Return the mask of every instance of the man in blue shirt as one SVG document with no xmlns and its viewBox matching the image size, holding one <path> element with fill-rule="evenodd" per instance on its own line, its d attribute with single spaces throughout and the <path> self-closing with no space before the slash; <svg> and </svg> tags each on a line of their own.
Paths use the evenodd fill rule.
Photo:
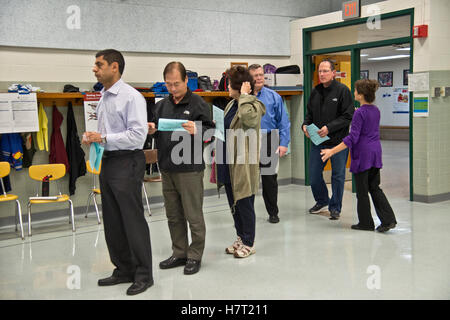
<svg viewBox="0 0 450 320">
<path fill-rule="evenodd" d="M 115 267 L 112 276 L 98 281 L 98 286 L 108 286 L 128 282 L 134 282 L 127 290 L 127 295 L 134 295 L 143 292 L 153 285 L 152 266 L 152 258 L 149 228 L 144 216 L 142 197 L 142 183 L 145 171 L 145 157 L 142 149 L 147 136 L 147 114 L 146 103 L 141 93 L 121 80 L 125 62 L 121 53 L 112 49 L 97 52 L 93 71 L 99 82 L 103 84 L 102 96 L 97 107 L 98 121 L 98 132 L 86 132 L 83 137 L 83 143 L 89 144 L 93 142 L 101 143 L 104 147 L 100 177 L 100 183 L 102 202 L 105 237 L 111 261 Z"/>
<path fill-rule="evenodd" d="M 254 64 L 249 67 L 249 71 L 255 82 L 255 93 L 258 99 L 263 102 L 266 108 L 266 112 L 261 121 L 261 131 L 263 135 L 263 144 L 265 138 L 267 143 L 261 147 L 262 152 L 261 159 L 270 159 L 274 156 L 273 152 L 278 155 L 276 163 L 264 163 L 261 160 L 261 175 L 262 181 L 263 197 L 269 217 L 268 221 L 272 223 L 279 223 L 279 212 L 277 203 L 278 193 L 277 173 L 278 169 L 278 157 L 282 157 L 286 154 L 290 140 L 290 122 L 281 97 L 278 93 L 264 86 L 264 72 L 262 66 L 258 64 Z M 265 146 L 267 146 L 267 154 L 265 154 Z M 274 146 L 270 141 L 276 141 Z"/>
</svg>

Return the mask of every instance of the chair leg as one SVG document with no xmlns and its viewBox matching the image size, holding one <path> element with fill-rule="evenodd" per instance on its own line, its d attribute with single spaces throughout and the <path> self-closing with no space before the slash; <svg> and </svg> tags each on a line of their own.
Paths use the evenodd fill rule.
<svg viewBox="0 0 450 320">
<path fill-rule="evenodd" d="M 95 196 L 94 192 L 91 192 L 89 195 L 87 205 L 85 217 L 86 219 L 88 216 L 88 212 L 91 199 L 91 197 Z"/>
<path fill-rule="evenodd" d="M 69 203 L 71 216 L 72 226 L 72 231 L 75 232 L 76 228 L 75 230 L 74 214 L 74 212 L 72 200 L 69 199 L 68 201 Z"/>
<path fill-rule="evenodd" d="M 18 211 L 16 207 L 15 218 L 15 231 L 16 233 L 18 231 L 17 226 L 17 221 L 18 223 L 17 218 Z"/>
<path fill-rule="evenodd" d="M 101 220 L 100 219 L 98 207 L 96 199 L 96 195 L 94 192 L 93 196 L 93 200 L 97 216 L 98 224 L 101 224 Z"/>
<path fill-rule="evenodd" d="M 22 215 L 20 203 L 18 200 L 16 200 L 18 213 L 20 226 L 21 232 L 21 237 L 23 241 L 25 239 L 24 235 L 23 226 Z M 16 231 L 17 229 L 17 224 L 16 226 Z"/>
<path fill-rule="evenodd" d="M 142 186 L 142 187 L 144 194 L 147 206 L 148 212 L 149 212 L 149 216 L 151 216 L 152 215 L 149 204 L 148 197 L 146 190 L 145 184 L 143 181 Z"/>
<path fill-rule="evenodd" d="M 28 236 L 32 237 L 31 228 L 31 203 L 28 203 Z"/>
</svg>

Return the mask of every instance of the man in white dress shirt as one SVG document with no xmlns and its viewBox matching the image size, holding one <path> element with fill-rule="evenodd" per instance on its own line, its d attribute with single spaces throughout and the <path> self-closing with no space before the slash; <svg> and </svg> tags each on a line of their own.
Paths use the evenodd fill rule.
<svg viewBox="0 0 450 320">
<path fill-rule="evenodd" d="M 149 287 L 153 285 L 152 266 L 152 258 L 149 228 L 145 219 L 142 198 L 142 183 L 145 171 L 145 157 L 142 149 L 147 136 L 147 112 L 145 99 L 138 91 L 121 80 L 125 62 L 121 52 L 111 49 L 98 52 L 93 70 L 99 82 L 103 84 L 102 97 L 97 107 L 98 123 L 98 132 L 85 132 L 83 140 L 88 144 L 95 142 L 101 143 L 104 147 L 100 177 L 100 181 L 105 237 L 112 263 L 116 267 L 111 277 L 98 280 L 98 286 L 108 286 L 128 282 L 134 282 L 127 290 L 127 295 L 134 295 L 143 292 Z"/>
</svg>

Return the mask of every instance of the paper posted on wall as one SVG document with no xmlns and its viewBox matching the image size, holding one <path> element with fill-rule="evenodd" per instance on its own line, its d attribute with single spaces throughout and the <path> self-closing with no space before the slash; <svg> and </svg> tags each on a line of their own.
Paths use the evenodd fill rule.
<svg viewBox="0 0 450 320">
<path fill-rule="evenodd" d="M 101 93 L 100 92 L 97 92 L 93 93 L 86 93 L 84 96 L 84 103 L 85 123 L 85 127 L 86 127 L 85 131 L 90 132 L 98 132 L 98 128 L 97 107 L 101 97 Z"/>
<path fill-rule="evenodd" d="M 0 93 L 0 133 L 11 133 L 34 132 L 39 131 L 38 113 L 36 93 L 23 94 L 15 93 Z"/>
</svg>

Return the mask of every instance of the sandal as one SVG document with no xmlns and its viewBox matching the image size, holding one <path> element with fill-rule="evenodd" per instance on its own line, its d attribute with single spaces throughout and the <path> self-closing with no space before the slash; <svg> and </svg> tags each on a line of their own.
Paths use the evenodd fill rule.
<svg viewBox="0 0 450 320">
<path fill-rule="evenodd" d="M 225 249 L 225 252 L 228 254 L 234 254 L 234 252 L 240 248 L 243 244 L 243 243 L 240 237 L 237 237 L 237 240 L 230 246 Z"/>
<path fill-rule="evenodd" d="M 245 258 L 256 252 L 255 247 L 251 247 L 244 245 L 242 245 L 239 249 L 235 250 L 234 255 L 234 257 L 239 258 Z"/>
</svg>

